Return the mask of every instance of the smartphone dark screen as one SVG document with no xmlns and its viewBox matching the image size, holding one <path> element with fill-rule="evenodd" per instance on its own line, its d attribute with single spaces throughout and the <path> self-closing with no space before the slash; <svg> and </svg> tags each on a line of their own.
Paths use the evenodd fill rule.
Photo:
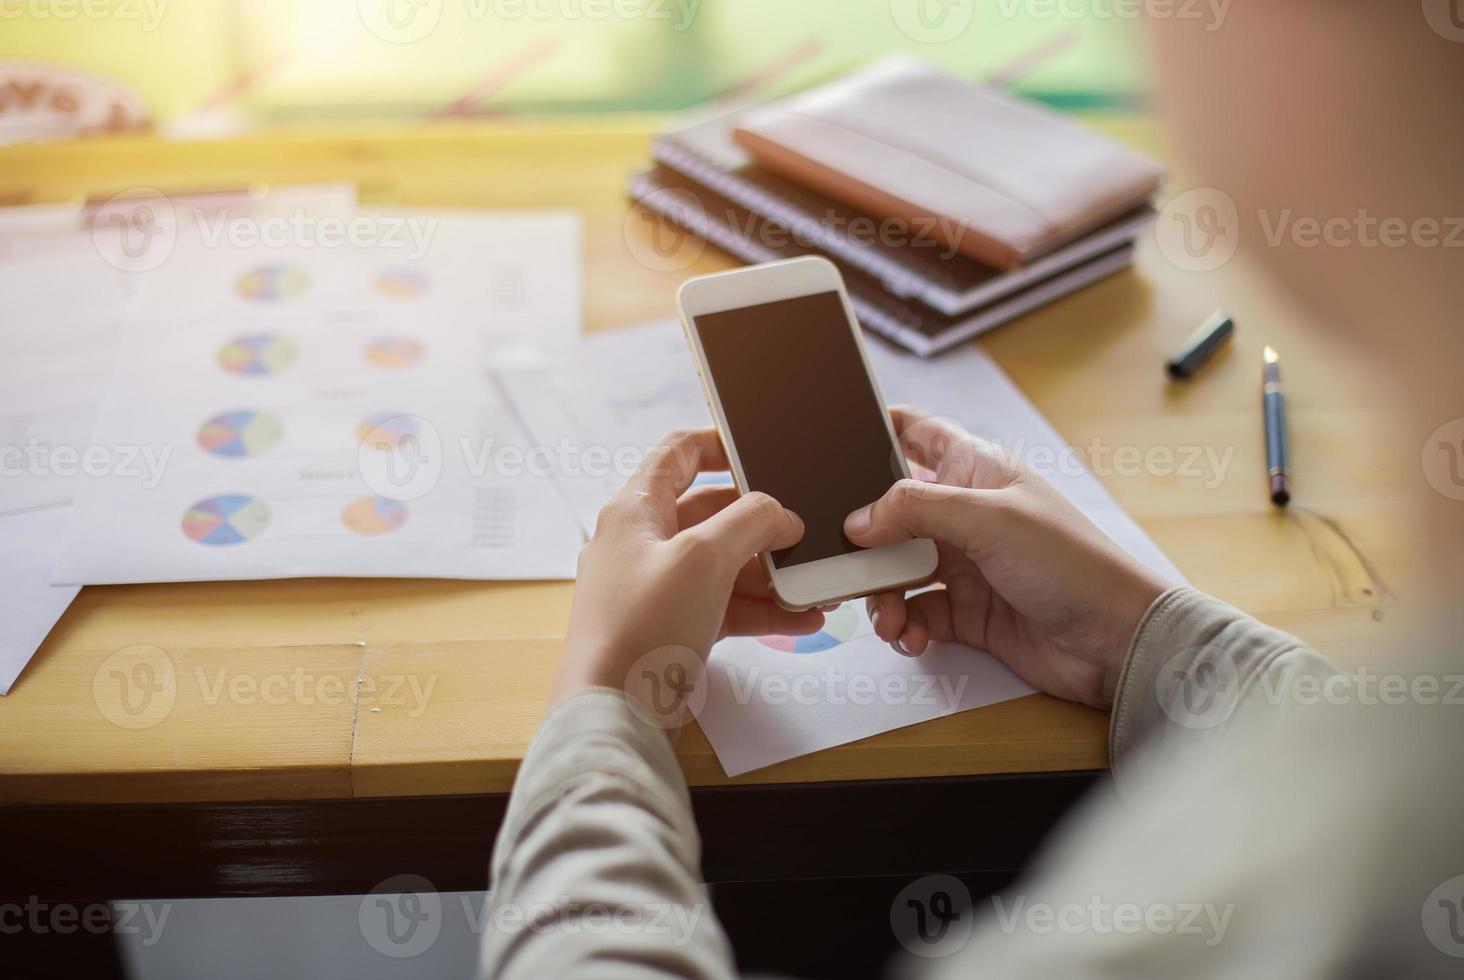
<svg viewBox="0 0 1464 980">
<path fill-rule="evenodd" d="M 693 321 L 750 488 L 768 493 L 803 519 L 807 533 L 797 545 L 771 554 L 776 567 L 786 567 L 860 550 L 842 534 L 846 514 L 880 497 L 902 476 L 883 416 L 838 294 L 832 291 L 698 316 Z"/>
</svg>

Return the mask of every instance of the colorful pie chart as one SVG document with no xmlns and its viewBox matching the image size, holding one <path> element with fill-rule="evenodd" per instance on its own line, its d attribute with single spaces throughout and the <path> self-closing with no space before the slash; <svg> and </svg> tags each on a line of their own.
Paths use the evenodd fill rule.
<svg viewBox="0 0 1464 980">
<path fill-rule="evenodd" d="M 223 370 L 233 374 L 247 376 L 266 376 L 275 374 L 290 366 L 297 358 L 298 352 L 293 342 L 276 334 L 256 334 L 237 337 L 219 351 L 218 361 Z"/>
<path fill-rule="evenodd" d="M 271 513 L 267 504 L 255 497 L 243 494 L 225 494 L 204 499 L 194 504 L 185 514 L 181 523 L 183 533 L 192 540 L 204 545 L 215 546 L 237 545 L 253 540 L 265 531 L 270 522 Z"/>
<path fill-rule="evenodd" d="M 256 302 L 276 302 L 298 297 L 310 286 L 309 275 L 301 267 L 285 264 L 272 264 L 258 267 L 245 272 L 236 283 L 236 292 L 245 299 Z"/>
<path fill-rule="evenodd" d="M 341 520 L 349 530 L 362 535 L 377 535 L 389 533 L 398 529 L 406 523 L 408 516 L 408 508 L 404 502 L 374 496 L 358 498 L 342 509 Z"/>
<path fill-rule="evenodd" d="M 853 605 L 846 603 L 833 612 L 826 615 L 823 629 L 816 633 L 800 636 L 763 636 L 758 639 L 764 646 L 784 652 L 802 654 L 822 652 L 836 647 L 852 638 L 859 625 L 860 617 Z"/>
<path fill-rule="evenodd" d="M 283 436 L 284 426 L 277 417 L 267 412 L 248 410 L 239 410 L 212 417 L 200 427 L 197 436 L 200 446 L 213 455 L 228 458 L 246 458 L 260 455 L 276 446 Z"/>
<path fill-rule="evenodd" d="M 428 289 L 428 280 L 425 274 L 417 270 L 404 268 L 391 270 L 383 273 L 375 279 L 374 284 L 378 292 L 387 297 L 395 299 L 410 299 L 422 294 Z"/>
<path fill-rule="evenodd" d="M 412 366 L 421 361 L 425 353 L 425 346 L 414 338 L 403 336 L 380 337 L 368 345 L 365 352 L 368 361 L 379 368 L 398 369 Z"/>
<path fill-rule="evenodd" d="M 397 414 L 383 413 L 363 420 L 357 426 L 356 430 L 359 443 L 367 448 L 386 450 L 400 448 L 404 441 L 416 438 L 420 433 L 418 421 L 415 417 Z"/>
</svg>

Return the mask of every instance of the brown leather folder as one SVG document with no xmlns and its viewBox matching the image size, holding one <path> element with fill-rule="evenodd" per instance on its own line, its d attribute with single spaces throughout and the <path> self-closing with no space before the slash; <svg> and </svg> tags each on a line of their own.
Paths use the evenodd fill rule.
<svg viewBox="0 0 1464 980">
<path fill-rule="evenodd" d="M 942 74 L 902 55 L 785 100 L 753 110 L 739 121 L 734 137 L 764 168 L 874 215 L 932 227 L 944 243 L 973 258 L 1003 269 L 1014 269 L 1084 235 L 1147 201 L 1164 175 L 1163 167 L 1147 156 L 1031 102 Z"/>
</svg>

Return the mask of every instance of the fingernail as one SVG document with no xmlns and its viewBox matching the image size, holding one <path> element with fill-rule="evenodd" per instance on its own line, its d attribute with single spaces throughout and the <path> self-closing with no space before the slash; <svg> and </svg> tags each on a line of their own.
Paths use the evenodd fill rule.
<svg viewBox="0 0 1464 980">
<path fill-rule="evenodd" d="M 824 613 L 831 613 L 840 608 L 841 603 L 831 603 L 819 607 L 820 611 Z"/>
<path fill-rule="evenodd" d="M 894 642 L 895 647 L 904 655 L 909 656 L 910 653 L 904 642 L 904 635 L 896 638 Z"/>
<path fill-rule="evenodd" d="M 801 534 L 804 530 L 804 523 L 799 515 L 795 511 L 784 509 L 791 525 Z"/>
<path fill-rule="evenodd" d="M 877 634 L 878 627 L 878 621 L 880 614 L 880 608 L 875 608 L 870 612 L 869 616 L 872 628 L 873 628 Z"/>
<path fill-rule="evenodd" d="M 846 533 L 853 535 L 861 534 L 869 529 L 871 522 L 870 514 L 871 506 L 866 506 L 849 515 L 846 519 L 845 526 Z"/>
</svg>

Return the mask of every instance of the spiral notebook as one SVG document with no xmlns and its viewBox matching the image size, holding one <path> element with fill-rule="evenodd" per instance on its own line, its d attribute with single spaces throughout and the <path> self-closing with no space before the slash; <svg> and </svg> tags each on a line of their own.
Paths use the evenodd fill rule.
<svg viewBox="0 0 1464 980">
<path fill-rule="evenodd" d="M 918 303 L 889 294 L 876 279 L 832 253 L 822 253 L 840 269 L 860 324 L 919 356 L 929 357 L 1124 269 L 1133 262 L 1133 241 L 1122 242 L 1078 264 L 1003 292 L 1000 298 L 952 317 L 937 313 Z M 663 166 L 633 177 L 629 191 L 638 206 L 661 215 L 669 223 L 710 242 L 743 261 L 754 263 L 795 257 L 817 251 L 792 242 L 789 235 L 730 200 Z"/>
<path fill-rule="evenodd" d="M 849 228 L 880 220 L 778 175 L 757 164 L 732 138 L 743 112 L 738 110 L 695 121 L 654 138 L 653 155 L 659 164 L 688 178 L 739 207 L 784 228 L 793 229 L 819 250 L 866 275 L 893 297 L 911 299 L 946 317 L 956 317 L 1032 286 L 1132 242 L 1153 221 L 1154 211 L 1147 205 L 1137 206 L 1087 235 L 1008 273 L 942 247 L 901 247 L 849 234 Z M 912 226 L 906 229 L 912 235 L 922 231 Z"/>
</svg>

